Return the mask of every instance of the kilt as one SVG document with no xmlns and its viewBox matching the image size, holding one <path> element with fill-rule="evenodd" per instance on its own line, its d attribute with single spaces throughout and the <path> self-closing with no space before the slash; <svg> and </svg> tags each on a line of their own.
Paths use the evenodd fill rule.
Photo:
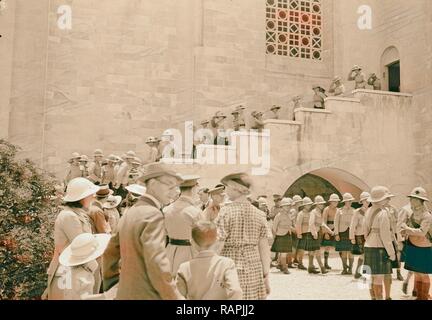
<svg viewBox="0 0 432 320">
<path fill-rule="evenodd" d="M 310 232 L 306 233 L 303 233 L 302 236 L 301 240 L 300 238 L 299 241 L 298 248 L 296 248 L 300 250 L 311 251 L 315 251 L 320 249 L 320 243 L 319 236 L 317 240 L 315 240 Z"/>
<path fill-rule="evenodd" d="M 292 252 L 292 249 L 293 243 L 291 234 L 287 234 L 283 236 L 280 236 L 276 235 L 275 239 L 271 248 L 272 253 L 273 252 L 277 252 L 286 253 Z"/>
<path fill-rule="evenodd" d="M 385 249 L 386 248 L 378 248 L 364 247 L 364 266 L 370 268 L 371 275 L 377 275 L 392 274 L 392 264 Z"/>
<path fill-rule="evenodd" d="M 335 249 L 337 252 L 346 251 L 350 251 L 352 250 L 352 246 L 351 242 L 349 238 L 349 227 L 345 232 L 339 233 L 340 241 L 335 241 Z"/>
<path fill-rule="evenodd" d="M 420 247 L 414 246 L 408 239 L 404 245 L 402 256 L 404 256 L 405 264 L 404 268 L 407 270 L 420 273 L 428 274 L 432 274 L 432 247 Z"/>
<path fill-rule="evenodd" d="M 364 254 L 364 247 L 365 239 L 364 235 L 361 235 L 357 236 L 356 234 L 355 238 L 356 244 L 352 246 L 352 251 L 351 251 L 353 255 L 360 255 Z"/>
<path fill-rule="evenodd" d="M 321 246 L 324 247 L 335 247 L 335 243 L 336 243 L 334 236 L 330 236 L 330 239 L 329 240 L 325 239 L 324 235 L 322 238 Z"/>
</svg>

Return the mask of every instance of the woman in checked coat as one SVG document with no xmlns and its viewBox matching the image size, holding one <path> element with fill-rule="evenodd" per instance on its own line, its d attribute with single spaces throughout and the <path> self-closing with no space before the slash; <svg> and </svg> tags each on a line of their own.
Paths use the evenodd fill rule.
<svg viewBox="0 0 432 320">
<path fill-rule="evenodd" d="M 267 227 L 265 214 L 250 204 L 247 198 L 251 184 L 250 179 L 247 174 L 241 173 L 226 176 L 221 182 L 226 185 L 226 193 L 232 202 L 226 204 L 220 211 L 218 220 L 219 238 L 221 242 L 221 255 L 232 259 L 235 263 L 240 283 L 243 293 L 243 299 L 250 300 L 261 300 L 266 298 L 270 291 L 268 279 L 271 259 L 270 256 L 269 237 L 271 236 Z"/>
</svg>

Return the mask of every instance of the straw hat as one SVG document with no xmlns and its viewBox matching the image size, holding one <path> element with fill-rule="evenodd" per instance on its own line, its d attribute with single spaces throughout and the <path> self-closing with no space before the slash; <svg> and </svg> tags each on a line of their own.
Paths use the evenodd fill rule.
<svg viewBox="0 0 432 320">
<path fill-rule="evenodd" d="M 80 177 L 73 179 L 68 183 L 65 196 L 64 195 L 63 201 L 68 202 L 73 202 L 81 200 L 91 195 L 95 194 L 100 188 L 87 179 Z"/>
<path fill-rule="evenodd" d="M 355 201 L 355 199 L 352 195 L 351 193 L 344 193 L 343 196 L 343 198 L 341 202 Z"/>
<path fill-rule="evenodd" d="M 371 195 L 368 200 L 369 202 L 374 203 L 379 202 L 385 199 L 390 198 L 395 196 L 393 195 L 392 195 L 387 187 L 381 186 L 374 186 L 371 191 Z"/>
<path fill-rule="evenodd" d="M 110 195 L 103 203 L 103 208 L 107 209 L 111 209 L 115 208 L 121 203 L 122 199 L 122 197 L 120 196 L 116 196 Z"/>
<path fill-rule="evenodd" d="M 417 187 L 413 189 L 410 195 L 407 196 L 411 198 L 417 198 L 426 201 L 430 201 L 427 196 L 427 193 L 425 189 L 421 187 Z"/>
<path fill-rule="evenodd" d="M 293 205 L 293 200 L 290 198 L 286 197 L 282 199 L 280 203 L 281 208 L 282 207 L 285 206 L 289 206 Z"/>
<path fill-rule="evenodd" d="M 365 191 L 361 193 L 359 202 L 361 202 L 368 199 L 370 196 L 371 195 L 367 192 Z"/>
<path fill-rule="evenodd" d="M 303 199 L 298 195 L 294 195 L 292 199 L 293 200 L 293 204 L 298 204 L 296 203 L 302 202 Z"/>
<path fill-rule="evenodd" d="M 111 237 L 109 234 L 98 234 L 82 233 L 74 238 L 72 242 L 68 247 L 64 249 L 59 258 L 59 261 L 63 266 L 70 267 L 82 265 L 96 259 L 102 255 L 107 247 Z"/>
<path fill-rule="evenodd" d="M 326 204 L 326 202 L 322 196 L 319 195 L 315 197 L 314 200 L 314 204 L 317 205 L 322 204 Z"/>
<path fill-rule="evenodd" d="M 338 195 L 336 194 L 331 194 L 329 199 L 328 202 L 339 202 L 341 201 Z"/>
<path fill-rule="evenodd" d="M 146 187 L 142 186 L 138 184 L 131 184 L 133 185 L 126 186 L 125 189 L 129 192 L 133 194 L 140 195 L 144 195 L 146 191 Z"/>
<path fill-rule="evenodd" d="M 157 178 L 163 176 L 169 176 L 173 177 L 177 179 L 179 183 L 182 183 L 183 181 L 179 175 L 175 172 L 170 169 L 167 165 L 162 163 L 154 162 L 155 163 L 150 163 L 144 166 L 143 169 L 144 173 L 139 179 L 140 181 L 145 182 L 153 178 Z"/>
</svg>

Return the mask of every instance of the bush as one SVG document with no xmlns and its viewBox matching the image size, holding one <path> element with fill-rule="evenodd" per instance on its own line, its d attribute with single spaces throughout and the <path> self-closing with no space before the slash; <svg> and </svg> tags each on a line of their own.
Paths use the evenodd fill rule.
<svg viewBox="0 0 432 320">
<path fill-rule="evenodd" d="M 39 169 L 29 160 L 17 160 L 16 155 L 18 151 L 17 147 L 3 140 L 0 140 L 0 299 L 39 299 L 46 287 L 47 277 L 46 273 L 54 248 L 53 234 L 55 217 L 59 202 L 56 196 L 56 181 L 53 176 L 46 173 Z"/>
</svg>

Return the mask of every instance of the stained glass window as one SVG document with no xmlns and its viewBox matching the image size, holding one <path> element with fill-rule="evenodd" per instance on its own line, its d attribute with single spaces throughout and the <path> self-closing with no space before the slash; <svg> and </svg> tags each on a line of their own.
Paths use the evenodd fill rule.
<svg viewBox="0 0 432 320">
<path fill-rule="evenodd" d="M 321 0 L 266 0 L 266 48 L 267 54 L 279 55 L 306 59 L 321 60 L 322 46 L 322 41 L 321 37 L 322 31 Z"/>
</svg>

